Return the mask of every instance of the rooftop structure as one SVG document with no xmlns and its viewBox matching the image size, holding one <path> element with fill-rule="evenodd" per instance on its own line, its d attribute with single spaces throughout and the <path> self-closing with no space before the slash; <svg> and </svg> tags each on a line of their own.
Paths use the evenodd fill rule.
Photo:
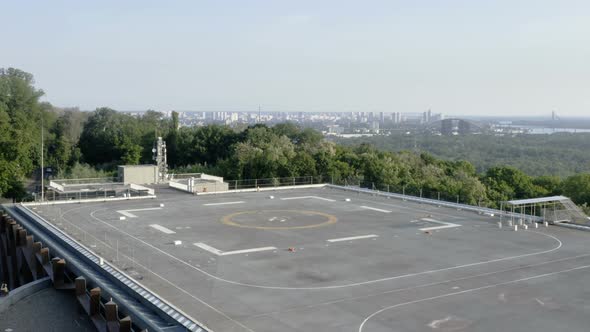
<svg viewBox="0 0 590 332">
<path fill-rule="evenodd" d="M 224 194 L 204 193 L 194 196 L 172 188 L 158 188 L 158 198 L 147 200 L 100 202 L 77 205 L 41 205 L 27 207 L 118 268 L 211 331 L 389 331 L 393 330 L 516 331 L 537 331 L 540 325 L 552 330 L 565 326 L 572 331 L 583 331 L 588 326 L 584 307 L 570 304 L 590 302 L 588 294 L 579 291 L 589 282 L 590 258 L 584 249 L 590 233 L 552 226 L 545 227 L 525 218 L 517 232 L 497 215 L 471 212 L 468 206 L 448 206 L 373 191 L 331 186 L 318 188 L 277 190 L 271 187 Z"/>
</svg>

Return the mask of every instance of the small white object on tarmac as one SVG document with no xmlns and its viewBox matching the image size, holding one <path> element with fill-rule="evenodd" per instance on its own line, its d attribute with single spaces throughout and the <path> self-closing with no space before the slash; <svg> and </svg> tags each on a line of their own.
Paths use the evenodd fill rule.
<svg viewBox="0 0 590 332">
<path fill-rule="evenodd" d="M 346 202 L 350 202 L 352 200 L 350 198 L 346 198 L 345 200 Z"/>
<path fill-rule="evenodd" d="M 102 265 L 100 266 L 104 265 L 104 260 L 101 256 L 99 259 L 99 265 Z"/>
<path fill-rule="evenodd" d="M 274 199 L 274 196 L 270 195 L 272 196 L 269 196 L 269 199 Z"/>
<path fill-rule="evenodd" d="M 175 246 L 182 245 L 182 241 L 180 240 L 175 240 L 174 243 Z"/>
<path fill-rule="evenodd" d="M 119 220 L 126 220 L 126 217 L 125 216 L 121 216 L 120 215 Z"/>
<path fill-rule="evenodd" d="M 548 222 L 544 221 L 546 222 L 543 223 L 545 227 L 548 227 Z"/>
<path fill-rule="evenodd" d="M 158 206 L 163 207 L 164 207 L 164 204 L 162 203 Z"/>
<path fill-rule="evenodd" d="M 498 223 L 498 228 L 500 228 L 501 230 L 502 226 L 502 222 L 498 222 L 497 225 Z"/>
<path fill-rule="evenodd" d="M 535 228 L 538 228 L 539 227 L 537 222 L 535 222 L 533 223 Z"/>
<path fill-rule="evenodd" d="M 526 231 L 528 229 L 528 225 L 524 224 L 526 225 L 523 225 L 523 227 Z"/>
<path fill-rule="evenodd" d="M 518 229 L 518 225 L 514 225 L 514 231 L 517 231 Z"/>
</svg>

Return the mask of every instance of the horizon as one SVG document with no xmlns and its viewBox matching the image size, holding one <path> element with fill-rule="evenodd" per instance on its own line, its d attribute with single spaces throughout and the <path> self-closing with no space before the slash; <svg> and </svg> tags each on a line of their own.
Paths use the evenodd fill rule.
<svg viewBox="0 0 590 332">
<path fill-rule="evenodd" d="M 5 24 L 14 27 L 12 34 L 5 36 L 5 48 L 0 56 L 2 66 L 18 68 L 34 75 L 37 87 L 46 91 L 45 100 L 57 106 L 89 110 L 106 105 L 114 109 L 205 109 L 213 111 L 236 109 L 291 109 L 295 112 L 419 112 L 430 109 L 438 113 L 471 116 L 538 116 L 556 111 L 561 117 L 583 117 L 590 113 L 590 99 L 585 88 L 590 85 L 590 45 L 587 41 L 590 34 L 590 4 L 576 0 L 561 2 L 523 0 L 516 3 L 504 0 L 489 3 L 454 0 L 443 3 L 420 1 L 321 2 L 276 3 L 271 1 L 235 2 L 230 5 L 213 2 L 193 2 L 175 1 L 164 4 L 140 1 L 88 3 L 69 1 L 46 2 L 26 1 L 5 4 Z"/>
</svg>

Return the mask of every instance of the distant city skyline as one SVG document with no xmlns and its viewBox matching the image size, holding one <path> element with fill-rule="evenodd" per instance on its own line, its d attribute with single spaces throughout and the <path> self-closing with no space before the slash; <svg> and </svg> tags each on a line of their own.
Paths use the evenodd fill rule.
<svg viewBox="0 0 590 332">
<path fill-rule="evenodd" d="M 299 112 L 384 112 L 419 113 L 430 109 L 434 112 L 460 116 L 549 116 L 553 110 L 563 117 L 590 116 L 590 20 L 590 2 L 577 0 L 465 1 L 301 1 L 295 2 L 257 1 L 243 2 L 185 1 L 151 2 L 138 0 L 121 2 L 25 1 L 3 3 L 3 22 L 12 32 L 4 35 L 0 66 L 18 68 L 34 74 L 37 87 L 46 91 L 45 99 L 56 106 L 90 110 L 104 106 L 119 110 L 247 111 L 256 109 Z"/>
</svg>

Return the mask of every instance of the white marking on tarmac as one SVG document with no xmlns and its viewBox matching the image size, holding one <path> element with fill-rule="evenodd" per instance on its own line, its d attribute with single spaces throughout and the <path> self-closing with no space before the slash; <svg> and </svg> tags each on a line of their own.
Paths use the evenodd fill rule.
<svg viewBox="0 0 590 332">
<path fill-rule="evenodd" d="M 149 226 L 166 234 L 175 234 L 176 232 L 169 229 L 160 225 L 156 224 L 151 224 Z"/>
<path fill-rule="evenodd" d="M 360 206 L 361 208 L 366 209 L 372 210 L 384 213 L 390 213 L 393 211 L 381 209 L 367 206 Z"/>
<path fill-rule="evenodd" d="M 204 243 L 200 243 L 194 243 L 192 244 L 202 249 L 212 253 L 219 256 L 223 253 L 222 251 L 208 245 Z"/>
<path fill-rule="evenodd" d="M 366 235 L 350 237 L 343 238 L 331 239 L 327 240 L 327 242 L 337 242 L 353 240 L 371 238 L 375 238 L 379 236 L 377 235 L 372 234 L 370 235 Z"/>
<path fill-rule="evenodd" d="M 404 306 L 424 302 L 428 302 L 442 298 L 469 293 L 492 288 L 500 286 L 512 284 L 521 282 L 560 274 L 590 268 L 590 265 L 586 265 L 584 266 L 579 266 L 574 268 L 558 271 L 528 277 L 515 280 L 508 281 L 465 290 L 451 293 L 444 294 L 427 298 L 420 299 L 397 304 L 383 308 L 377 311 L 365 318 L 359 327 L 358 332 L 362 332 L 365 325 L 370 319 L 379 314 L 385 311 Z"/>
<path fill-rule="evenodd" d="M 327 201 L 331 202 L 335 202 L 335 200 L 317 196 L 301 196 L 297 197 L 285 197 L 280 199 L 283 200 L 290 200 L 307 199 L 315 199 Z"/>
<path fill-rule="evenodd" d="M 545 254 L 558 250 L 564 245 L 558 238 L 549 234 L 533 231 L 529 232 L 551 238 L 557 242 L 557 246 L 550 249 L 532 253 L 524 254 L 477 262 L 444 268 L 394 276 L 354 283 L 327 286 L 307 287 L 297 287 L 275 286 L 246 283 L 223 278 L 196 267 L 181 259 L 111 224 L 95 216 L 94 213 L 109 209 L 99 209 L 91 212 L 90 217 L 139 242 L 186 266 L 195 270 L 213 279 L 231 284 L 262 289 L 291 290 L 308 290 L 331 289 L 338 289 L 359 286 L 421 275 L 430 274 L 446 271 L 487 264 L 533 256 Z M 74 209 L 67 211 L 68 213 Z"/>
<path fill-rule="evenodd" d="M 438 328 L 441 323 L 444 323 L 449 321 L 453 318 L 450 316 L 448 316 L 443 319 L 438 320 L 434 320 L 430 323 L 427 325 L 431 328 L 434 329 Z"/>
<path fill-rule="evenodd" d="M 297 311 L 303 309 L 308 309 L 323 306 L 330 305 L 364 299 L 368 299 L 373 297 L 413 290 L 439 285 L 466 280 L 508 272 L 520 270 L 533 267 L 541 266 L 557 262 L 567 261 L 590 256 L 590 254 L 585 254 L 576 256 L 557 259 L 534 264 L 525 265 L 507 269 L 490 272 L 451 279 L 402 288 L 396 288 L 381 292 L 346 298 L 342 298 L 336 300 L 295 307 L 285 310 L 280 310 L 263 313 L 250 316 L 249 319 L 289 312 Z M 504 292 L 498 296 L 500 297 L 504 297 Z"/>
<path fill-rule="evenodd" d="M 119 211 L 116 211 L 119 213 L 127 217 L 132 218 L 137 218 L 137 216 L 133 214 L 123 210 Z"/>
<path fill-rule="evenodd" d="M 243 201 L 236 201 L 232 202 L 228 202 L 212 203 L 202 204 L 205 206 L 209 206 L 226 205 L 239 204 L 246 203 Z"/>
<path fill-rule="evenodd" d="M 248 249 L 239 250 L 231 251 L 224 252 L 220 250 L 208 245 L 204 243 L 198 242 L 200 243 L 194 243 L 195 246 L 219 256 L 224 256 L 238 254 L 257 252 L 264 251 L 275 250 L 278 248 L 272 247 L 264 247 Z"/>
<path fill-rule="evenodd" d="M 444 225 L 442 226 L 438 226 L 423 228 L 420 229 L 420 231 L 427 231 L 444 229 L 449 228 L 459 227 L 462 225 L 447 222 L 439 221 L 434 219 L 428 218 L 422 218 L 421 220 L 439 224 Z"/>
<path fill-rule="evenodd" d="M 130 213 L 131 212 L 147 211 L 154 210 L 160 210 L 163 208 L 159 207 L 154 207 L 156 208 L 145 208 L 135 209 L 119 210 L 115 211 L 121 214 L 130 218 L 137 218 L 138 216 L 134 214 Z"/>
</svg>

